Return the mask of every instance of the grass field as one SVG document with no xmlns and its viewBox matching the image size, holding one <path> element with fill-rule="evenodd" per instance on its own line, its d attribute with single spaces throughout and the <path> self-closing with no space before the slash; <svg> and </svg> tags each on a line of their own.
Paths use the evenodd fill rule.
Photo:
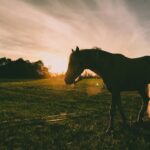
<svg viewBox="0 0 150 150">
<path fill-rule="evenodd" d="M 141 150 L 150 149 L 150 123 L 149 118 L 145 115 L 145 124 L 140 127 L 132 125 L 136 119 L 141 102 L 140 96 L 135 92 L 122 93 L 123 105 L 131 128 L 124 129 L 121 123 L 120 115 L 117 112 L 115 120 L 115 130 L 113 135 L 109 136 L 105 135 L 105 131 L 107 127 L 109 112 L 109 108 L 111 95 L 107 90 L 103 88 L 103 83 L 101 80 L 93 79 L 82 81 L 75 86 L 65 86 L 62 79 L 58 78 L 51 78 L 53 79 L 37 80 L 1 80 L 0 83 L 0 150 L 23 149 L 28 150 L 48 150 L 89 150 L 94 150 L 96 149 L 105 150 L 109 149 L 120 150 Z"/>
</svg>

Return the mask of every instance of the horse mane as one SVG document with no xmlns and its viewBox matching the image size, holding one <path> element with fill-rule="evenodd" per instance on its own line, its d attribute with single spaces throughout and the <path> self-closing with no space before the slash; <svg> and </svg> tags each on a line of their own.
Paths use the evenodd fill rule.
<svg viewBox="0 0 150 150">
<path fill-rule="evenodd" d="M 81 49 L 81 51 L 96 51 L 109 54 L 113 54 L 109 52 L 102 49 L 103 48 L 98 47 L 94 47 L 90 49 Z"/>
<path fill-rule="evenodd" d="M 93 49 L 101 52 L 104 54 L 107 54 L 119 56 L 123 58 L 129 58 L 124 55 L 120 53 L 113 53 L 106 51 L 101 48 L 97 47 L 93 47 Z"/>
<path fill-rule="evenodd" d="M 100 55 L 104 57 L 109 57 L 110 59 L 114 58 L 114 56 L 118 58 L 125 59 L 131 59 L 122 54 L 118 53 L 112 53 L 108 51 L 101 49 L 103 48 L 97 47 L 92 47 L 94 48 L 84 49 L 80 49 L 81 54 L 82 52 L 86 54 L 89 52 L 93 53 L 94 55 L 94 52 L 97 56 Z"/>
</svg>

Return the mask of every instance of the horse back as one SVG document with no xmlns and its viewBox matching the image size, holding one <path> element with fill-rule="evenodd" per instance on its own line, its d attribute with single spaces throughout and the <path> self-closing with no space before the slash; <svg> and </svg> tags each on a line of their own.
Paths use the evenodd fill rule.
<svg viewBox="0 0 150 150">
<path fill-rule="evenodd" d="M 125 57 L 125 56 L 117 54 L 114 58 L 114 63 L 112 63 L 113 65 L 111 73 L 110 81 L 113 86 L 118 86 L 120 89 L 125 90 L 134 90 L 138 89 L 142 85 L 150 83 L 150 56 L 146 56 L 138 58 L 133 58 L 135 59 Z"/>
</svg>

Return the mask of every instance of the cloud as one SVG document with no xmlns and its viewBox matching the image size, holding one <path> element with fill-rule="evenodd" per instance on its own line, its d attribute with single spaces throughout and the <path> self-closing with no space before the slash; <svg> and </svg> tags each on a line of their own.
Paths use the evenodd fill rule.
<svg viewBox="0 0 150 150">
<path fill-rule="evenodd" d="M 140 17 L 136 10 L 139 7 L 140 3 L 138 3 L 138 7 L 134 7 L 129 1 L 121 0 L 100 0 L 102 1 L 96 0 L 54 0 L 56 1 L 46 0 L 0 0 L 0 55 L 6 55 L 15 58 L 19 56 L 34 59 L 38 58 L 43 60 L 48 64 L 55 64 L 55 57 L 62 61 L 53 67 L 61 66 L 62 63 L 66 64 L 67 59 L 71 49 L 78 45 L 82 48 L 89 48 L 94 46 L 98 46 L 109 51 L 114 52 L 118 52 L 128 55 L 126 56 L 134 57 L 148 54 L 150 45 L 148 36 L 150 35 L 149 24 L 146 20 L 143 26 L 139 23 L 140 21 Z M 132 11 L 131 6 L 134 8 Z"/>
</svg>

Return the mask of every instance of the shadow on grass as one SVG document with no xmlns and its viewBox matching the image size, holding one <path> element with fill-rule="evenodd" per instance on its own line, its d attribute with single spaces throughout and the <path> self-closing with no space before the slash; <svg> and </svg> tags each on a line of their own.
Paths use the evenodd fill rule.
<svg viewBox="0 0 150 150">
<path fill-rule="evenodd" d="M 123 148 L 127 147 L 125 148 L 130 149 L 142 150 L 140 149 L 146 150 L 150 148 L 150 121 L 146 121 L 141 125 L 136 124 L 138 123 L 133 123 L 130 127 L 126 128 L 121 128 L 117 131 L 116 131 L 114 135 L 114 139 L 121 139 L 123 140 L 120 140 L 120 144 L 118 145 L 122 146 L 119 148 Z"/>
<path fill-rule="evenodd" d="M 147 135 L 150 139 L 150 120 L 146 120 L 148 121 L 145 121 L 141 124 L 140 125 L 136 123 L 135 123 L 132 125 L 130 130 L 131 132 L 132 133 L 136 135 L 144 135 L 142 136 L 147 137 Z M 149 142 L 149 139 L 148 140 Z"/>
<path fill-rule="evenodd" d="M 90 113 L 84 114 L 67 114 L 63 113 L 63 114 L 48 116 L 43 118 L 37 119 L 27 119 L 21 120 L 7 121 L 0 123 L 0 149 L 20 149 L 18 148 L 27 149 L 61 149 L 59 150 L 68 149 L 126 149 L 147 149 L 150 145 L 149 138 L 150 140 L 150 121 L 145 121 L 142 126 L 138 126 L 134 124 L 130 127 L 125 129 L 123 128 L 117 127 L 116 131 L 115 131 L 113 136 L 109 137 L 110 136 L 105 135 L 104 128 L 100 127 L 104 126 L 103 122 L 98 121 L 99 116 L 93 113 L 89 114 Z"/>
<path fill-rule="evenodd" d="M 54 148 L 62 146 L 61 142 L 58 142 L 58 145 L 56 144 L 59 139 L 59 135 L 62 136 L 63 132 L 65 129 L 65 125 L 63 124 L 62 123 L 63 120 L 59 119 L 54 120 L 54 118 L 52 121 L 48 121 L 44 119 L 29 119 L 27 120 L 17 120 L 8 122 L 4 122 L 0 124 L 0 149 L 16 149 L 20 148 L 25 149 L 48 149 L 51 147 L 53 150 Z"/>
</svg>

